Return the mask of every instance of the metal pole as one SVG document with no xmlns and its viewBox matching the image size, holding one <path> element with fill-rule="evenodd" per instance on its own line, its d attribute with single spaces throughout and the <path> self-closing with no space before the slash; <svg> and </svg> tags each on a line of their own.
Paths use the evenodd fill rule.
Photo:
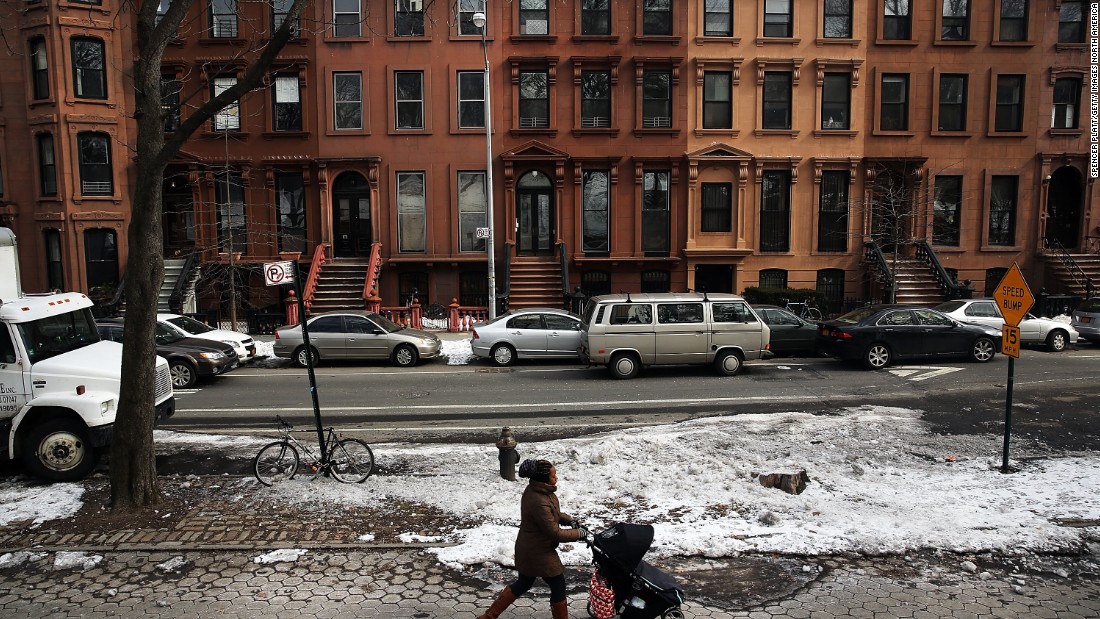
<svg viewBox="0 0 1100 619">
<path fill-rule="evenodd" d="M 1008 361 L 1008 369 L 1005 420 L 1005 426 L 1003 448 L 1003 453 L 1001 473 L 1010 473 L 1009 464 L 1009 455 L 1012 415 L 1012 406 L 1014 375 L 1014 357 L 1009 356 Z"/>
<path fill-rule="evenodd" d="M 489 235 L 487 241 L 488 284 L 488 318 L 493 321 L 496 317 L 496 291 L 494 233 L 493 166 L 491 139 L 492 128 L 491 117 L 490 86 L 490 66 L 487 50 L 486 32 L 488 27 L 486 2 L 486 20 L 481 29 L 483 55 L 485 63 L 484 74 L 484 94 L 486 138 L 486 203 Z"/>
<path fill-rule="evenodd" d="M 306 363 L 318 439 L 320 451 L 321 465 L 328 465 L 328 455 L 325 448 L 325 440 L 320 411 L 314 367 L 314 362 L 309 337 L 304 303 L 301 284 L 301 273 L 300 266 L 295 261 L 295 285 L 297 292 L 299 319 L 301 324 L 306 357 Z"/>
</svg>

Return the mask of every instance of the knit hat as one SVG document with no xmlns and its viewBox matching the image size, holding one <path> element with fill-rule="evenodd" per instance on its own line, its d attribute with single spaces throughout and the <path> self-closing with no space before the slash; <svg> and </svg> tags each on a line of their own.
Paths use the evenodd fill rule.
<svg viewBox="0 0 1100 619">
<path fill-rule="evenodd" d="M 553 467 L 552 463 L 546 460 L 539 460 L 525 459 L 520 465 L 518 473 L 521 478 L 529 478 L 534 481 L 549 483 L 550 472 Z"/>
</svg>

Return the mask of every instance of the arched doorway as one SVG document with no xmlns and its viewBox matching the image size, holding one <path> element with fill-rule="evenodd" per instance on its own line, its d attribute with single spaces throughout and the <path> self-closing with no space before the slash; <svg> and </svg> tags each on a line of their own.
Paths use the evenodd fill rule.
<svg viewBox="0 0 1100 619">
<path fill-rule="evenodd" d="M 1052 173 L 1048 184 L 1046 237 L 1060 242 L 1066 249 L 1077 248 L 1079 244 L 1081 222 L 1083 178 L 1081 174 L 1075 167 L 1063 166 Z"/>
<path fill-rule="evenodd" d="M 516 214 L 518 223 L 517 240 L 517 254 L 531 256 L 553 254 L 554 223 L 553 184 L 548 176 L 535 170 L 524 174 L 518 181 L 516 187 Z"/>
<path fill-rule="evenodd" d="M 369 257 L 372 240 L 370 190 L 369 184 L 363 176 L 355 172 L 346 172 L 337 177 L 332 190 L 333 213 L 334 257 Z"/>
</svg>

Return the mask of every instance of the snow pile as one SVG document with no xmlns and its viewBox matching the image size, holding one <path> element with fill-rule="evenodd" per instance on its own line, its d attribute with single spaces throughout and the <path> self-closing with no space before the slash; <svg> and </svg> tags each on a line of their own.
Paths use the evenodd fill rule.
<svg viewBox="0 0 1100 619">
<path fill-rule="evenodd" d="M 54 569 L 58 570 L 71 569 L 79 569 L 83 571 L 91 569 L 100 563 L 105 558 L 101 555 L 95 555 L 83 552 L 60 551 L 55 554 L 54 563 Z"/>
<path fill-rule="evenodd" d="M 472 352 L 472 350 L 469 338 L 458 340 L 443 340 L 441 348 L 441 356 L 447 359 L 447 365 L 464 365 L 469 363 L 475 358 Z"/>
<path fill-rule="evenodd" d="M 59 518 L 68 518 L 75 514 L 82 506 L 83 485 L 75 483 L 42 484 L 16 478 L 0 482 L 0 526 L 19 522 L 30 521 L 30 526 L 35 527 L 47 521 Z"/>
<path fill-rule="evenodd" d="M 278 549 L 253 558 L 253 562 L 257 564 L 269 564 L 283 562 L 293 562 L 309 552 L 304 549 Z"/>
</svg>

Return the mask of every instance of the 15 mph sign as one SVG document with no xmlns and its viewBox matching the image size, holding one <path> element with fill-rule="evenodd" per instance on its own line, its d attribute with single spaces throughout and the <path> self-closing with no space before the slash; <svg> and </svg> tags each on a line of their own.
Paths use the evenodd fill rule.
<svg viewBox="0 0 1100 619">
<path fill-rule="evenodd" d="M 294 262 L 290 261 L 281 262 L 264 263 L 263 269 L 266 285 L 273 286 L 294 283 Z"/>
</svg>

